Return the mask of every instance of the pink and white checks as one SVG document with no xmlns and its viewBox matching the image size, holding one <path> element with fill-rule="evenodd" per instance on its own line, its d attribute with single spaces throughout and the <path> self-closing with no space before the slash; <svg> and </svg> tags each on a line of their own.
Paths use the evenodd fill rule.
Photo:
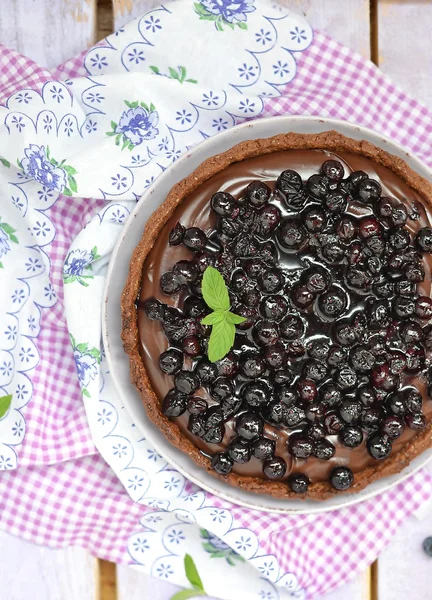
<svg viewBox="0 0 432 600">
<path fill-rule="evenodd" d="M 40 362 L 31 378 L 34 390 L 32 402 L 24 409 L 27 431 L 23 444 L 17 448 L 18 468 L 0 474 L 0 526 L 11 533 L 40 544 L 56 547 L 78 544 L 100 557 L 121 563 L 131 563 L 126 543 L 153 509 L 133 502 L 107 464 L 97 454 L 91 438 L 83 406 L 63 311 L 62 264 L 73 239 L 105 201 L 84 199 L 79 204 L 64 195 L 50 209 L 50 218 L 56 227 L 57 235 L 49 250 L 52 283 L 58 296 L 57 305 L 45 312 L 41 332 L 37 340 Z M 390 540 L 400 523 L 432 496 L 432 478 L 422 471 L 387 493 L 353 507 L 321 515 L 290 517 L 264 514 L 236 507 L 216 498 L 212 498 L 213 506 L 229 510 L 234 520 L 233 528 L 247 528 L 254 532 L 267 555 L 276 557 L 284 573 L 296 573 L 298 586 L 291 594 L 296 597 L 312 599 L 342 584 L 371 563 Z M 316 31 L 312 45 L 297 56 L 297 74 L 280 96 L 266 99 L 262 116 L 294 114 L 308 114 L 334 117 L 366 126 L 394 139 L 432 167 L 432 116 L 426 108 L 396 88 L 374 65 Z M 0 101 L 5 104 L 12 93 L 28 89 L 40 90 L 46 81 L 86 76 L 85 53 L 59 67 L 51 74 L 16 53 L 0 48 Z M 194 487 L 187 485 L 184 492 L 194 496 Z M 276 593 L 261 598 L 277 598 Z M 284 594 L 291 593 L 287 585 Z"/>
</svg>

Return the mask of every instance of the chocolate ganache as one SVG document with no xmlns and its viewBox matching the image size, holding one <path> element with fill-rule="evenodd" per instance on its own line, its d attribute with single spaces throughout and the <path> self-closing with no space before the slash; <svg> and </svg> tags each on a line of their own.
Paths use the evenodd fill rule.
<svg viewBox="0 0 432 600">
<path fill-rule="evenodd" d="M 174 377 L 161 371 L 159 356 L 172 346 L 159 322 L 144 307 L 147 299 L 157 299 L 166 305 L 183 310 L 191 289 L 189 285 L 170 295 L 161 291 L 161 279 L 178 261 L 194 259 L 191 249 L 181 244 L 182 228 L 197 228 L 203 231 L 209 244 L 218 247 L 216 231 L 218 216 L 211 206 L 211 198 L 218 192 L 230 193 L 236 200 L 244 198 L 245 188 L 252 182 L 263 182 L 272 190 L 268 205 L 279 208 L 281 220 L 300 217 L 303 229 L 320 234 L 320 251 L 298 239 L 290 249 L 293 232 L 287 230 L 263 238 L 274 241 L 279 235 L 277 266 L 282 269 L 287 282 L 283 290 L 275 290 L 282 299 L 282 315 L 295 316 L 300 324 L 299 334 L 284 339 L 283 364 L 278 365 L 278 374 L 286 367 L 293 377 L 275 384 L 267 344 L 260 345 L 268 363 L 262 377 L 252 381 L 265 384 L 271 379 L 273 388 L 287 391 L 281 402 L 291 409 L 290 391 L 296 395 L 296 404 L 304 413 L 297 426 L 277 421 L 277 415 L 264 416 L 262 436 L 272 442 L 269 457 L 281 457 L 287 466 L 281 471 L 267 471 L 258 449 L 247 449 L 245 461 L 241 458 L 244 448 L 238 448 L 239 418 L 245 411 L 245 405 L 225 421 L 222 440 L 212 444 L 207 436 L 192 434 L 191 414 L 199 414 L 201 404 L 189 401 L 188 409 L 179 416 L 169 416 L 183 434 L 209 459 L 232 448 L 229 470 L 245 477 L 291 479 L 291 490 L 305 492 L 309 484 L 331 480 L 336 489 L 346 489 L 352 482 L 337 481 L 337 467 L 346 467 L 355 474 L 402 449 L 432 418 L 432 402 L 428 394 L 429 349 L 426 344 L 418 351 L 419 336 L 424 336 L 432 314 L 431 306 L 425 300 L 424 315 L 420 320 L 421 308 L 414 304 L 417 297 L 430 298 L 432 259 L 428 252 L 423 253 L 419 271 L 391 281 L 392 291 L 380 286 L 383 251 L 371 245 L 366 261 L 367 269 L 356 267 L 357 255 L 362 252 L 356 236 L 376 239 L 374 228 L 381 227 L 376 204 L 360 201 L 356 195 L 331 194 L 328 188 L 319 199 L 321 181 L 308 183 L 309 194 L 300 208 L 289 206 L 274 187 L 282 172 L 292 170 L 299 174 L 305 186 L 311 175 L 322 174 L 323 164 L 342 164 L 344 181 L 353 173 L 361 171 L 381 186 L 381 216 L 386 219 L 386 198 L 391 197 L 394 206 L 406 206 L 385 231 L 386 243 L 393 245 L 395 270 L 401 250 L 413 245 L 420 230 L 431 225 L 430 215 L 423 198 L 392 170 L 365 156 L 346 151 L 310 150 L 284 150 L 235 162 L 203 182 L 182 201 L 162 227 L 144 263 L 138 305 L 138 327 L 141 357 L 153 390 L 161 403 L 173 386 Z M 241 301 L 232 295 L 234 308 L 247 305 L 252 311 L 237 312 L 246 316 L 255 315 L 252 328 L 239 327 L 232 352 L 218 363 L 218 376 L 231 375 L 237 372 L 239 355 L 259 338 L 256 323 L 274 314 L 275 306 L 261 298 L 259 308 L 253 294 Z M 329 277 L 331 289 L 340 288 L 344 304 L 343 310 L 333 314 L 325 308 L 325 300 L 308 297 L 307 286 L 320 285 L 320 276 Z M 217 406 L 218 402 L 205 385 L 193 390 L 193 397 L 204 400 L 203 407 Z M 193 370 L 205 351 L 201 348 L 197 354 L 185 352 L 182 370 Z M 384 321 L 365 342 L 359 333 L 375 318 Z M 236 395 L 242 395 L 249 379 L 235 376 Z M 399 313 L 394 298 L 412 298 L 412 311 L 403 300 Z M 321 220 L 332 223 L 327 245 Z M 317 282 L 311 281 L 304 285 L 304 277 L 309 271 L 319 275 Z M 377 338 L 386 329 L 386 355 Z M 383 316 L 381 307 L 387 303 L 394 311 Z M 335 226 L 343 244 L 334 243 Z M 220 474 L 225 468 L 214 460 L 213 465 Z M 327 416 L 319 407 L 327 402 Z M 406 409 L 411 401 L 416 410 Z M 407 220 L 401 228 L 398 219 Z M 329 352 L 334 354 L 334 363 L 329 357 Z M 268 449 L 262 447 L 263 459 Z"/>
</svg>

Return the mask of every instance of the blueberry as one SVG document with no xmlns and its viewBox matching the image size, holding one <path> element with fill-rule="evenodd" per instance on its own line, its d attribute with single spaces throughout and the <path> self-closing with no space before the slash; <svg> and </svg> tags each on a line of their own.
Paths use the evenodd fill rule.
<svg viewBox="0 0 432 600">
<path fill-rule="evenodd" d="M 258 313 L 256 308 L 250 307 L 241 304 L 236 306 L 234 312 L 238 315 L 243 317 L 247 320 L 236 326 L 239 330 L 246 330 L 251 328 L 255 322 L 258 317 Z"/>
<path fill-rule="evenodd" d="M 426 296 L 421 296 L 416 299 L 415 304 L 415 315 L 421 319 L 428 319 L 432 318 L 432 299 Z"/>
<path fill-rule="evenodd" d="M 377 276 L 381 273 L 383 266 L 382 260 L 379 257 L 375 256 L 371 256 L 366 259 L 366 266 L 369 273 L 373 276 Z"/>
<path fill-rule="evenodd" d="M 240 356 L 239 361 L 239 367 L 240 371 L 245 377 L 253 379 L 260 377 L 264 373 L 265 369 L 265 364 L 263 359 L 258 353 L 252 352 L 245 352 Z"/>
<path fill-rule="evenodd" d="M 220 217 L 219 228 L 222 234 L 228 238 L 234 238 L 241 233 L 242 229 L 242 225 L 240 221 L 232 219 L 228 217 Z"/>
<path fill-rule="evenodd" d="M 310 357 L 319 360 L 326 360 L 330 349 L 330 343 L 325 339 L 316 339 L 311 342 L 308 347 L 308 353 Z"/>
<path fill-rule="evenodd" d="M 241 391 L 241 396 L 248 405 L 252 407 L 258 407 L 263 405 L 269 401 L 271 395 L 271 391 L 267 384 L 263 382 L 258 381 L 249 383 L 244 386 Z"/>
<path fill-rule="evenodd" d="M 340 214 L 344 212 L 347 206 L 347 198 L 344 194 L 339 191 L 333 191 L 326 197 L 324 201 L 324 205 L 326 206 L 327 210 L 334 214 Z"/>
<path fill-rule="evenodd" d="M 273 369 L 279 369 L 285 365 L 286 361 L 286 352 L 284 347 L 281 343 L 277 343 L 269 346 L 265 346 L 263 353 L 263 357 L 267 364 Z"/>
<path fill-rule="evenodd" d="M 224 423 L 224 416 L 221 407 L 217 405 L 213 405 L 208 409 L 204 415 L 204 423 L 206 431 L 214 428 Z"/>
<path fill-rule="evenodd" d="M 256 323 L 254 327 L 253 334 L 258 344 L 263 346 L 274 345 L 278 341 L 279 337 L 279 330 L 278 326 L 276 322 L 271 320 L 261 320 Z"/>
<path fill-rule="evenodd" d="M 378 328 L 380 329 L 388 325 L 390 321 L 390 311 L 388 302 L 384 298 L 379 300 L 373 300 L 367 303 L 366 308 L 366 315 L 368 320 L 369 328 L 374 329 Z"/>
<path fill-rule="evenodd" d="M 363 171 L 359 170 L 353 172 L 349 175 L 348 180 L 353 186 L 357 190 L 361 182 L 368 179 L 368 175 Z"/>
<path fill-rule="evenodd" d="M 183 310 L 185 314 L 189 317 L 194 318 L 198 318 L 202 317 L 209 312 L 209 310 L 203 299 L 195 296 L 189 296 L 184 300 Z"/>
<path fill-rule="evenodd" d="M 264 183 L 260 181 L 252 181 L 246 188 L 245 192 L 245 196 L 249 203 L 253 205 L 254 207 L 259 208 L 263 207 L 264 205 L 269 199 L 271 195 L 271 189 Z"/>
<path fill-rule="evenodd" d="M 216 379 L 218 375 L 218 371 L 217 367 L 214 363 L 210 363 L 207 359 L 201 359 L 197 364 L 195 368 L 195 372 L 199 378 L 202 383 L 206 384 L 211 383 Z"/>
<path fill-rule="evenodd" d="M 304 285 L 297 284 L 292 288 L 290 296 L 293 303 L 296 307 L 301 308 L 306 308 L 311 305 L 314 299 L 314 294 Z"/>
<path fill-rule="evenodd" d="M 335 264 L 340 262 L 344 259 L 345 255 L 345 251 L 342 246 L 339 242 L 330 242 L 332 243 L 325 244 L 322 248 L 322 254 L 325 261 L 331 264 Z"/>
<path fill-rule="evenodd" d="M 392 444 L 390 438 L 387 436 L 376 433 L 367 439 L 367 448 L 369 453 L 374 459 L 378 460 L 382 460 L 386 458 L 390 455 L 392 448 Z"/>
<path fill-rule="evenodd" d="M 168 295 L 174 294 L 180 290 L 181 286 L 179 282 L 172 271 L 170 271 L 163 274 L 160 279 L 160 288 L 162 292 Z"/>
<path fill-rule="evenodd" d="M 252 288 L 247 290 L 241 294 L 241 302 L 247 306 L 252 307 L 254 308 L 258 306 L 261 300 L 261 295 L 259 291 L 255 289 Z"/>
<path fill-rule="evenodd" d="M 320 388 L 319 393 L 319 397 L 320 401 L 326 408 L 326 409 L 335 407 L 339 405 L 342 400 L 342 395 L 341 391 L 337 388 L 335 384 L 331 382 L 325 384 Z"/>
<path fill-rule="evenodd" d="M 144 310 L 148 318 L 159 321 L 163 320 L 164 311 L 164 307 L 162 303 L 158 300 L 153 298 L 150 298 L 144 302 Z"/>
<path fill-rule="evenodd" d="M 316 384 L 314 381 L 306 379 L 302 379 L 297 382 L 297 392 L 299 397 L 302 402 L 311 403 L 316 399 L 318 393 Z"/>
<path fill-rule="evenodd" d="M 308 238 L 307 232 L 303 225 L 299 221 L 289 218 L 284 218 L 281 222 L 277 232 L 277 238 L 281 246 L 286 250 L 295 252 L 304 246 Z"/>
<path fill-rule="evenodd" d="M 329 179 L 325 176 L 315 174 L 310 176 L 306 184 L 309 194 L 315 198 L 320 200 L 324 199 L 327 195 L 329 191 Z"/>
<path fill-rule="evenodd" d="M 392 224 L 396 227 L 400 227 L 404 226 L 408 218 L 408 214 L 406 206 L 400 203 L 393 207 L 390 218 Z"/>
<path fill-rule="evenodd" d="M 388 242 L 391 247 L 396 250 L 403 250 L 407 248 L 410 244 L 411 238 L 409 231 L 405 229 L 395 228 L 389 230 L 388 235 Z"/>
<path fill-rule="evenodd" d="M 276 370 L 273 374 L 273 379 L 272 379 L 275 384 L 280 385 L 290 384 L 292 381 L 294 376 L 292 371 L 291 371 L 289 367 L 286 366 L 285 368 Z"/>
<path fill-rule="evenodd" d="M 232 352 L 229 352 L 226 356 L 216 362 L 217 369 L 220 376 L 227 377 L 234 377 L 238 370 L 238 364 L 236 355 Z"/>
<path fill-rule="evenodd" d="M 342 346 L 346 347 L 354 345 L 358 340 L 359 334 L 359 330 L 355 327 L 350 324 L 344 323 L 338 323 L 335 328 L 335 332 L 334 336 L 336 341 Z"/>
<path fill-rule="evenodd" d="M 283 274 L 281 270 L 277 268 L 271 268 L 265 270 L 262 274 L 259 279 L 259 284 L 261 288 L 265 293 L 272 294 L 278 293 L 282 288 L 284 284 L 284 279 Z"/>
<path fill-rule="evenodd" d="M 381 428 L 382 433 L 386 435 L 393 440 L 399 438 L 403 432 L 404 428 L 404 423 L 401 417 L 393 416 L 395 415 L 391 415 L 383 420 Z"/>
<path fill-rule="evenodd" d="M 159 360 L 159 364 L 161 371 L 168 375 L 172 375 L 178 372 L 182 368 L 183 362 L 183 358 L 181 352 L 173 349 L 169 349 L 161 354 Z"/>
<path fill-rule="evenodd" d="M 276 189 L 281 193 L 282 197 L 289 208 L 297 209 L 298 210 L 302 208 L 306 200 L 306 197 L 301 177 L 298 173 L 292 170 L 284 170 L 279 176 L 276 183 Z"/>
<path fill-rule="evenodd" d="M 413 321 L 407 321 L 402 323 L 400 327 L 399 332 L 400 337 L 405 344 L 418 343 L 422 338 L 423 333 L 422 328 L 417 322 Z"/>
<path fill-rule="evenodd" d="M 173 229 L 170 231 L 169 238 L 169 245 L 174 246 L 181 244 L 185 230 L 185 227 L 182 226 L 180 222 L 177 222 Z"/>
<path fill-rule="evenodd" d="M 423 548 L 425 553 L 430 557 L 432 557 L 432 537 L 428 537 L 424 540 L 423 544 Z"/>
<path fill-rule="evenodd" d="M 327 363 L 332 367 L 338 367 L 344 363 L 346 358 L 346 350 L 340 346 L 334 345 L 329 350 L 327 357 Z"/>
<path fill-rule="evenodd" d="M 196 227 L 186 229 L 184 233 L 183 238 L 183 243 L 188 249 L 199 251 L 204 249 L 207 240 L 206 236 L 202 230 Z"/>
<path fill-rule="evenodd" d="M 422 397 L 418 390 L 413 388 L 405 390 L 404 397 L 406 405 L 408 412 L 413 413 L 411 414 L 421 413 L 422 409 Z"/>
<path fill-rule="evenodd" d="M 382 280 L 377 281 L 372 284 L 372 290 L 377 297 L 381 298 L 389 298 L 393 296 L 395 291 L 393 283 L 384 279 L 380 279 Z"/>
<path fill-rule="evenodd" d="M 314 452 L 315 457 L 321 460 L 330 460 L 334 455 L 336 450 L 334 445 L 327 439 L 323 439 L 316 442 Z"/>
<path fill-rule="evenodd" d="M 174 381 L 175 387 L 184 394 L 189 395 L 193 394 L 200 386 L 200 382 L 198 377 L 194 372 L 182 370 L 175 374 Z"/>
<path fill-rule="evenodd" d="M 201 437 L 205 434 L 205 422 L 204 418 L 202 414 L 190 414 L 188 421 L 187 429 L 194 435 Z"/>
<path fill-rule="evenodd" d="M 174 388 L 168 392 L 163 401 L 162 406 L 162 411 L 165 416 L 172 417 L 177 417 L 181 415 L 186 411 L 187 407 L 187 395 Z"/>
<path fill-rule="evenodd" d="M 325 415 L 326 409 L 324 405 L 319 402 L 314 402 L 306 404 L 305 409 L 306 417 L 309 422 L 313 424 L 321 422 Z"/>
<path fill-rule="evenodd" d="M 339 413 L 344 422 L 350 424 L 357 422 L 360 418 L 362 410 L 360 403 L 354 400 L 346 399 L 342 401 L 342 402 L 339 408 Z"/>
<path fill-rule="evenodd" d="M 335 382 L 341 390 L 346 391 L 351 390 L 355 388 L 357 384 L 357 376 L 355 372 L 351 367 L 347 366 L 343 366 L 335 375 Z"/>
<path fill-rule="evenodd" d="M 378 236 L 382 234 L 382 227 L 378 220 L 371 216 L 362 218 L 359 222 L 359 237 L 365 240 L 366 239 L 374 236 Z"/>
<path fill-rule="evenodd" d="M 367 292 L 370 290 L 372 282 L 371 276 L 362 267 L 358 266 L 354 267 L 350 267 L 346 274 L 346 281 L 348 285 L 354 289 L 359 292 Z"/>
<path fill-rule="evenodd" d="M 228 455 L 227 453 L 221 453 L 213 455 L 211 462 L 212 467 L 218 474 L 222 475 L 226 475 L 230 473 L 232 469 L 233 465 L 233 461 Z"/>
<path fill-rule="evenodd" d="M 369 372 L 374 366 L 375 362 L 375 358 L 373 354 L 364 346 L 359 345 L 353 348 L 350 354 L 350 361 L 355 371 L 362 373 Z"/>
<path fill-rule="evenodd" d="M 406 414 L 407 408 L 405 400 L 400 393 L 395 393 L 390 396 L 387 402 L 388 410 L 394 415 L 399 416 L 403 416 Z"/>
<path fill-rule="evenodd" d="M 257 255 L 259 251 L 259 245 L 257 241 L 252 237 L 248 235 L 239 235 L 234 241 L 231 249 L 234 257 L 239 258 L 244 258 L 253 257 Z"/>
<path fill-rule="evenodd" d="M 349 246 L 348 253 L 348 263 L 351 265 L 355 265 L 360 264 L 364 257 L 364 249 L 361 243 L 355 241 Z"/>
<path fill-rule="evenodd" d="M 324 426 L 324 425 L 317 421 L 318 422 L 311 423 L 307 428 L 305 432 L 309 438 L 310 438 L 316 441 L 324 439 L 326 436 L 326 430 Z"/>
<path fill-rule="evenodd" d="M 383 412 L 381 408 L 375 407 L 371 407 L 363 410 L 361 418 L 361 425 L 362 429 L 369 433 L 371 433 L 379 429 L 380 424 L 383 417 Z"/>
<path fill-rule="evenodd" d="M 423 414 L 419 413 L 415 414 L 407 414 L 405 417 L 405 421 L 409 428 L 413 430 L 421 430 L 425 428 L 426 426 L 426 420 Z"/>
<path fill-rule="evenodd" d="M 425 362 L 425 352 L 422 347 L 417 346 L 413 345 L 408 345 L 405 350 L 406 364 L 406 371 L 410 372 L 415 373 L 419 372 L 424 366 Z"/>
<path fill-rule="evenodd" d="M 325 429 L 329 435 L 336 435 L 345 425 L 341 418 L 335 413 L 328 413 L 324 419 L 324 425 Z"/>
<path fill-rule="evenodd" d="M 368 204 L 372 204 L 376 202 L 379 198 L 382 192 L 382 188 L 380 184 L 376 181 L 372 179 L 368 178 L 364 178 L 358 185 L 358 197 L 361 202 Z"/>
<path fill-rule="evenodd" d="M 336 226 L 336 233 L 339 238 L 342 242 L 347 243 L 351 242 L 356 235 L 357 231 L 357 227 L 354 220 L 348 216 L 344 216 L 339 221 Z"/>
<path fill-rule="evenodd" d="M 197 280 L 198 276 L 198 270 L 194 263 L 190 261 L 185 260 L 181 260 L 176 263 L 173 268 L 173 274 L 177 281 L 182 285 L 189 283 L 193 283 Z"/>
<path fill-rule="evenodd" d="M 375 403 L 376 399 L 376 395 L 375 391 L 371 386 L 367 385 L 363 385 L 358 388 L 357 393 L 357 397 L 358 399 L 364 407 L 370 407 Z"/>
<path fill-rule="evenodd" d="M 291 341 L 291 342 L 287 344 L 286 349 L 287 354 L 289 357 L 296 358 L 303 356 L 305 354 L 306 350 L 301 340 L 297 340 L 295 341 Z"/>
<path fill-rule="evenodd" d="M 263 437 L 258 439 L 253 442 L 251 447 L 253 456 L 258 459 L 263 460 L 267 460 L 273 458 L 276 447 L 276 441 Z"/>
<path fill-rule="evenodd" d="M 275 393 L 275 398 L 280 402 L 287 406 L 291 406 L 297 402 L 299 398 L 298 393 L 293 389 L 292 385 L 288 384 L 277 385 L 274 391 Z"/>
<path fill-rule="evenodd" d="M 335 467 L 331 472 L 330 477 L 330 481 L 332 485 L 336 490 L 340 491 L 344 491 L 350 488 L 353 484 L 354 478 L 352 471 L 347 467 Z"/>
<path fill-rule="evenodd" d="M 294 405 L 292 406 L 285 407 L 284 418 L 284 424 L 289 428 L 294 428 L 298 426 L 306 421 L 306 416 L 305 411 L 301 408 Z"/>
<path fill-rule="evenodd" d="M 307 271 L 304 276 L 305 283 L 306 287 L 310 292 L 314 294 L 321 293 L 328 289 L 330 279 L 328 273 L 324 269 L 314 268 Z"/>
<path fill-rule="evenodd" d="M 229 444 L 227 448 L 229 457 L 235 462 L 241 464 L 245 463 L 249 461 L 251 457 L 251 449 L 249 443 L 245 440 L 237 437 L 232 440 Z"/>
<path fill-rule="evenodd" d="M 301 473 L 292 473 L 288 480 L 288 484 L 291 490 L 292 491 L 299 494 L 304 494 L 308 491 L 309 483 L 310 483 L 309 479 L 305 474 Z M 432 550 L 431 553 L 432 555 Z"/>
<path fill-rule="evenodd" d="M 249 279 L 248 275 L 246 273 L 243 269 L 237 269 L 231 274 L 230 289 L 237 294 L 239 294 L 245 291 L 250 288 L 252 284 Z"/>
<path fill-rule="evenodd" d="M 399 383 L 399 377 L 391 372 L 388 364 L 382 364 L 376 366 L 372 371 L 372 380 L 374 387 L 385 392 L 389 392 L 397 388 Z"/>
<path fill-rule="evenodd" d="M 325 379 L 327 375 L 327 367 L 325 363 L 313 359 L 307 361 L 303 366 L 302 374 L 305 379 L 311 380 L 317 383 L 321 383 Z"/>
<path fill-rule="evenodd" d="M 325 176 L 332 182 L 339 182 L 343 178 L 344 174 L 344 168 L 341 162 L 331 159 L 324 162 L 321 167 L 321 174 Z"/>
<path fill-rule="evenodd" d="M 323 315 L 331 319 L 335 319 L 343 314 L 347 306 L 347 299 L 345 294 L 339 288 L 331 286 L 328 291 L 321 295 L 318 300 L 318 306 Z"/>
<path fill-rule="evenodd" d="M 429 253 L 432 252 L 432 227 L 424 227 L 418 231 L 416 235 L 415 242 L 418 248 L 423 252 Z"/>
<path fill-rule="evenodd" d="M 198 252 L 193 256 L 194 263 L 197 267 L 199 272 L 203 273 L 208 266 L 213 266 L 214 268 L 216 260 L 215 255 L 208 252 Z"/>
<path fill-rule="evenodd" d="M 253 411 L 243 413 L 237 420 L 236 423 L 236 430 L 239 436 L 244 439 L 249 441 L 257 439 L 262 434 L 264 425 L 262 419 Z"/>
<path fill-rule="evenodd" d="M 256 220 L 256 232 L 260 237 L 266 238 L 270 236 L 279 224 L 281 219 L 281 212 L 276 206 L 270 205 L 263 208 L 260 212 Z"/>
<path fill-rule="evenodd" d="M 242 400 L 236 396 L 232 396 L 225 399 L 221 402 L 220 407 L 222 411 L 223 415 L 225 421 L 235 414 L 237 414 L 242 406 Z"/>
<path fill-rule="evenodd" d="M 210 393 L 212 397 L 220 402 L 229 398 L 234 395 L 234 385 L 230 378 L 224 377 L 218 377 L 211 385 L 209 389 Z"/>
<path fill-rule="evenodd" d="M 202 398 L 196 397 L 191 397 L 188 401 L 187 409 L 191 414 L 196 415 L 206 412 L 208 408 L 208 405 L 206 400 Z"/>
<path fill-rule="evenodd" d="M 212 196 L 211 201 L 211 206 L 214 212 L 219 215 L 223 217 L 229 217 L 233 213 L 235 206 L 235 200 L 231 194 L 223 192 L 218 192 Z"/>
<path fill-rule="evenodd" d="M 313 206 L 306 210 L 302 215 L 302 219 L 307 230 L 311 233 L 319 233 L 323 229 L 326 224 L 327 219 L 324 211 L 321 207 Z"/>
<path fill-rule="evenodd" d="M 261 413 L 264 419 L 269 423 L 273 425 L 278 425 L 284 422 L 286 417 L 287 411 L 287 407 L 283 404 L 277 400 L 269 403 L 263 407 Z"/>
<path fill-rule="evenodd" d="M 198 356 L 202 353 L 201 345 L 198 337 L 194 335 L 185 337 L 182 341 L 182 349 L 184 354 L 189 357 L 194 358 Z"/>
<path fill-rule="evenodd" d="M 260 250 L 260 256 L 263 261 L 271 265 L 275 265 L 279 259 L 278 251 L 276 245 L 271 241 L 267 241 L 261 245 Z"/>
<path fill-rule="evenodd" d="M 424 281 L 425 277 L 425 272 L 423 264 L 419 263 L 410 263 L 405 266 L 404 271 L 405 276 L 409 282 L 414 283 L 419 283 Z"/>
<path fill-rule="evenodd" d="M 395 204 L 395 200 L 391 198 L 387 197 L 381 197 L 377 202 L 375 206 L 376 213 L 381 217 L 387 218 L 391 217 L 393 208 Z"/>
<path fill-rule="evenodd" d="M 283 296 L 279 295 L 271 295 L 264 297 L 260 305 L 260 309 L 261 313 L 265 318 L 270 319 L 277 321 L 281 320 L 286 314 L 288 309 L 288 302 Z"/>
<path fill-rule="evenodd" d="M 278 479 L 284 476 L 286 469 L 286 463 L 283 458 L 278 457 L 274 457 L 269 459 L 264 462 L 263 468 L 263 472 L 267 478 L 272 479 Z"/>
</svg>

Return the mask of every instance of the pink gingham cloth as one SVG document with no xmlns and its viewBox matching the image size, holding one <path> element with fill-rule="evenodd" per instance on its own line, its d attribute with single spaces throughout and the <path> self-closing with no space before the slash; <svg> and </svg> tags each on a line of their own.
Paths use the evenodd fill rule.
<svg viewBox="0 0 432 600">
<path fill-rule="evenodd" d="M 142 529 L 151 531 L 150 517 L 161 512 L 153 507 L 134 502 L 109 466 L 96 452 L 84 409 L 64 315 L 62 265 L 73 240 L 96 212 L 106 205 L 105 199 L 84 199 L 79 203 L 62 194 L 48 212 L 58 234 L 49 248 L 50 278 L 57 299 L 53 306 L 42 311 L 41 330 L 35 342 L 39 355 L 38 365 L 29 375 L 33 390 L 31 400 L 21 411 L 26 423 L 26 433 L 21 444 L 14 446 L 18 464 L 0 473 L 0 526 L 10 533 L 39 544 L 55 547 L 81 545 L 99 557 L 123 564 L 136 563 L 128 549 L 128 541 Z M 371 563 L 389 542 L 400 524 L 432 497 L 432 477 L 422 470 L 386 493 L 354 506 L 320 515 L 298 516 L 274 515 L 238 507 L 207 494 L 203 505 L 230 512 L 233 520 L 232 529 L 246 529 L 256 535 L 263 555 L 276 558 L 282 573 L 293 574 L 292 583 L 279 590 L 275 584 L 260 598 L 317 598 L 349 580 Z M 369 127 L 397 141 L 432 167 L 432 116 L 426 108 L 394 86 L 373 64 L 318 32 L 314 32 L 312 43 L 296 56 L 296 77 L 272 98 L 266 98 L 261 116 L 297 114 L 333 117 Z M 25 89 L 41 91 L 45 83 L 58 79 L 63 81 L 87 76 L 86 52 L 49 73 L 26 58 L 0 47 L 0 102 L 6 106 L 10 96 Z M 214 587 L 206 591 L 224 598 L 233 598 L 242 591 L 238 590 L 217 592 Z M 185 584 L 181 578 L 167 578 L 162 570 L 151 573 L 179 584 Z M 183 494 L 197 494 L 196 488 L 187 482 Z M 267 577 L 263 566 L 259 571 Z"/>
</svg>

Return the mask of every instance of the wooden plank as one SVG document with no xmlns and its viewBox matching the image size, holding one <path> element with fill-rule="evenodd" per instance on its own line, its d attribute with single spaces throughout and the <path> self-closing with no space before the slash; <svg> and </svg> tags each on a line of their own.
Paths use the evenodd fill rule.
<svg viewBox="0 0 432 600">
<path fill-rule="evenodd" d="M 115 564 L 105 560 L 99 559 L 95 559 L 96 581 L 96 600 L 117 600 L 117 568 Z"/>
<path fill-rule="evenodd" d="M 97 40 L 95 35 L 96 13 L 96 0 L 38 0 L 36 4 L 34 0 L 7 0 L 1 2 L 0 19 L 0 39 L 2 44 L 27 56 L 42 66 L 50 68 L 54 67 L 91 46 Z"/>
<path fill-rule="evenodd" d="M 37 546 L 0 531 L 0 549 L 1 547 L 0 574 L 1 588 L 0 597 L 9 600 L 28 600 L 32 598 L 40 600 L 94 600 L 95 579 L 94 574 L 94 560 L 85 549 L 77 548 L 70 548 L 58 550 Z"/>
<path fill-rule="evenodd" d="M 429 42 L 432 19 L 432 2 L 428 0 L 378 0 L 378 21 L 379 43 L 378 51 L 379 65 L 386 74 L 390 76 L 393 81 L 407 92 L 432 108 L 432 87 L 430 83 L 430 76 L 432 72 L 432 47 Z"/>
<path fill-rule="evenodd" d="M 118 29 L 129 21 L 162 4 L 161 0 L 113 0 L 114 20 L 114 28 Z"/>
</svg>

